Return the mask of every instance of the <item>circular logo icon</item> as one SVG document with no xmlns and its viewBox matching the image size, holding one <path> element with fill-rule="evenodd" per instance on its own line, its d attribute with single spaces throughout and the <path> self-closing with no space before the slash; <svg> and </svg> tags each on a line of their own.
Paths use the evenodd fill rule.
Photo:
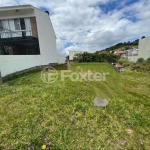
<svg viewBox="0 0 150 150">
<path fill-rule="evenodd" d="M 52 83 L 56 81 L 58 76 L 57 70 L 55 68 L 51 67 L 47 67 L 43 69 L 41 73 L 41 77 L 43 81 L 43 82 L 48 83 Z"/>
</svg>

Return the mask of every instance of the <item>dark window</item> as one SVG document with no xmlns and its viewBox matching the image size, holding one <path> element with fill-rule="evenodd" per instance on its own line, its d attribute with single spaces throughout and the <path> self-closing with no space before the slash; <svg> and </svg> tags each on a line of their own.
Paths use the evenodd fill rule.
<svg viewBox="0 0 150 150">
<path fill-rule="evenodd" d="M 25 22 L 23 18 L 21 18 L 20 21 L 21 30 L 26 30 L 25 26 Z"/>
<path fill-rule="evenodd" d="M 19 19 L 20 21 L 21 30 L 26 30 L 25 26 L 25 22 L 23 18 Z M 25 37 L 26 36 L 26 32 L 23 31 L 22 33 L 22 37 Z"/>
<path fill-rule="evenodd" d="M 38 55 L 40 54 L 39 43 L 38 38 L 28 37 L 22 38 L 18 37 L 15 37 L 11 38 L 0 38 L 0 55 Z"/>
<path fill-rule="evenodd" d="M 3 31 L 3 27 L 1 19 L 0 22 L 0 31 Z"/>
</svg>

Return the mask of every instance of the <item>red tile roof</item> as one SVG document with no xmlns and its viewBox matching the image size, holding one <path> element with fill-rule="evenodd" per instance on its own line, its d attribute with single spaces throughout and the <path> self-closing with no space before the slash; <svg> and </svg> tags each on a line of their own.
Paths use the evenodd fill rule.
<svg viewBox="0 0 150 150">
<path fill-rule="evenodd" d="M 118 54 L 125 53 L 121 50 L 117 50 L 113 53 L 116 54 Z"/>
</svg>

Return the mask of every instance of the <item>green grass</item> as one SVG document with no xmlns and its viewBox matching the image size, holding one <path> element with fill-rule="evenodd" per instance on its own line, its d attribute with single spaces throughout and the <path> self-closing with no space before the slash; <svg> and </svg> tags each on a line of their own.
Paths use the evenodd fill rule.
<svg viewBox="0 0 150 150">
<path fill-rule="evenodd" d="M 47 146 L 47 149 L 56 150 L 89 150 L 91 146 L 95 150 L 114 150 L 118 149 L 131 150 L 150 150 L 150 130 L 149 126 L 150 120 L 150 112 L 149 114 L 150 106 L 150 79 L 148 74 L 135 72 L 125 72 L 120 74 L 110 66 L 104 63 L 83 63 L 81 64 L 71 64 L 72 71 L 81 72 L 87 72 L 87 70 L 91 70 L 92 72 L 109 73 L 106 77 L 106 81 L 80 81 L 74 82 L 67 78 L 63 81 L 61 81 L 60 74 L 56 82 L 49 84 L 44 83 L 41 79 L 41 72 L 34 72 L 13 78 L 0 86 L 0 150 L 27 150 L 29 146 L 31 148 L 33 145 L 35 150 L 41 150 L 41 146 L 45 144 L 44 138 L 51 142 L 51 146 Z M 110 102 L 106 108 L 94 107 L 93 100 L 96 96 L 105 98 Z M 66 69 L 65 65 L 55 67 L 57 68 L 59 73 L 61 68 Z M 122 140 L 126 140 L 126 144 L 122 145 Z M 143 144 L 139 143 L 142 139 Z M 25 142 L 31 145 L 24 144 L 24 142 Z"/>
</svg>

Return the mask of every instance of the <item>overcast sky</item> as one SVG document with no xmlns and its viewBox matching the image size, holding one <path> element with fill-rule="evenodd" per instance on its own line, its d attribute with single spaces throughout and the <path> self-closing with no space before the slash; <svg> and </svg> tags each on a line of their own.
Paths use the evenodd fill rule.
<svg viewBox="0 0 150 150">
<path fill-rule="evenodd" d="M 43 10 L 47 10 L 50 12 L 50 16 L 57 38 L 57 49 L 58 53 L 66 56 L 69 49 L 70 50 L 79 50 L 91 52 L 97 51 L 102 49 L 113 45 L 117 43 L 131 41 L 142 37 L 143 36 L 150 36 L 150 0 L 3 0 L 5 1 L 0 0 L 0 6 L 8 6 L 15 5 L 30 4 Z"/>
</svg>

